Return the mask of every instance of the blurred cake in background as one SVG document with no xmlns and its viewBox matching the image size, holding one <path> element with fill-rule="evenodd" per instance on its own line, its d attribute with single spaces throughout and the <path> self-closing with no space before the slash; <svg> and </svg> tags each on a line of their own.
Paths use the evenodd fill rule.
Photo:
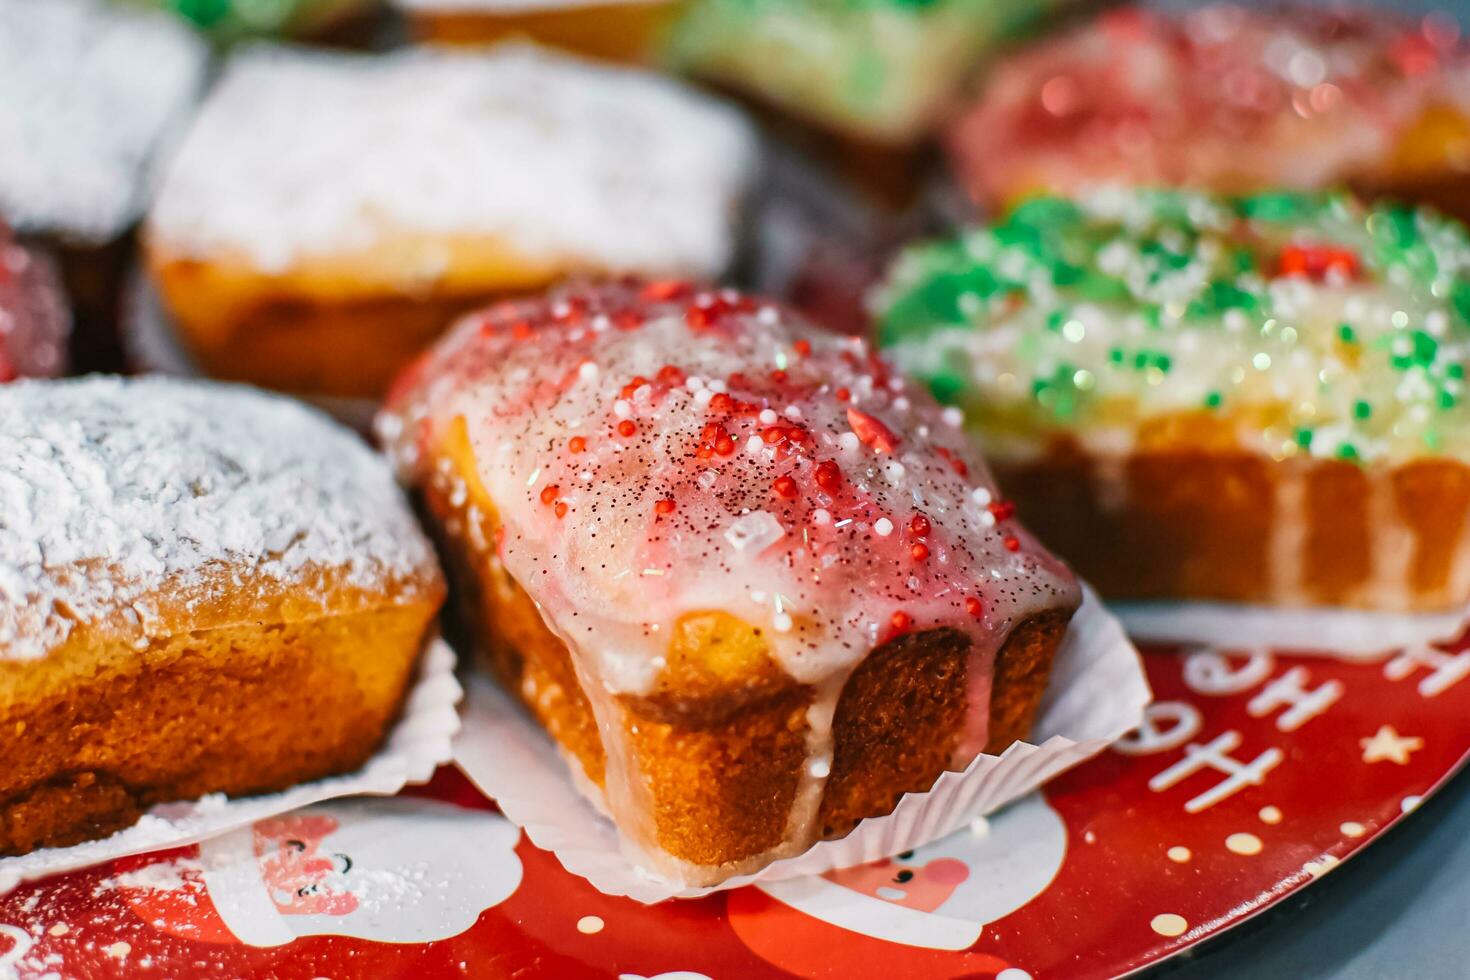
<svg viewBox="0 0 1470 980">
<path fill-rule="evenodd" d="M 1444 610 L 1470 601 L 1470 411 L 1465 378 L 1470 352 L 1470 234 L 1426 208 L 1366 206 L 1347 196 L 1276 191 L 1232 199 L 1189 192 L 1119 189 L 1074 199 L 1031 199 L 1002 222 L 907 252 L 878 296 L 881 343 L 899 367 L 926 382 L 940 399 L 960 406 L 1022 519 L 1084 576 L 1115 597 L 1211 599 L 1296 606 L 1338 605 L 1397 610 Z"/>
<path fill-rule="evenodd" d="M 143 234 L 147 269 L 186 349 L 207 374 L 306 395 L 376 399 L 394 374 L 458 314 L 489 299 L 530 291 L 569 276 L 718 276 L 733 256 L 741 200 L 758 160 L 754 134 L 739 114 L 668 79 L 631 69 L 600 65 L 516 44 L 474 53 L 417 49 L 377 57 L 257 47 L 233 59 L 167 168 Z"/>
<path fill-rule="evenodd" d="M 1060 4 L 1054 0 L 691 0 L 670 39 L 670 57 L 678 67 L 848 136 L 887 145 L 905 145 L 921 137 L 980 57 Z"/>
<path fill-rule="evenodd" d="M 249 37 L 323 38 L 346 23 L 364 16 L 377 6 L 376 0 L 120 0 L 127 3 L 170 11 L 218 41 L 234 41 Z"/>
<path fill-rule="evenodd" d="M 160 148 L 186 119 L 204 81 L 208 58 L 207 47 L 194 33 L 168 15 L 119 7 L 97 0 L 0 0 L 0 218 L 22 236 L 42 240 L 59 255 L 81 333 L 80 366 L 107 367 L 119 279 L 126 261 L 124 239 L 145 207 L 151 168 Z"/>
<path fill-rule="evenodd" d="M 655 53 L 668 26 L 684 0 L 391 0 L 408 20 L 413 33 L 422 40 L 453 44 L 480 44 L 518 38 L 610 60 L 645 62 Z"/>
<path fill-rule="evenodd" d="M 54 265 L 49 259 L 17 243 L 4 224 L 0 222 L 0 383 L 22 377 L 56 377 L 64 371 L 66 364 L 66 343 L 70 325 L 69 315 Z"/>
<path fill-rule="evenodd" d="M 1296 6 L 1265 13 L 1222 4 L 1171 14 L 1130 8 L 1117 11 L 1003 60 L 986 76 L 975 103 L 955 120 L 947 138 L 957 176 L 977 202 L 995 210 L 1036 192 L 1073 192 L 1102 183 L 1182 186 L 1243 193 L 1271 187 L 1317 188 L 1349 183 L 1371 196 L 1385 193 L 1431 201 L 1460 214 L 1470 214 L 1470 61 L 1455 21 L 1439 13 L 1416 19 L 1386 9 Z"/>
</svg>

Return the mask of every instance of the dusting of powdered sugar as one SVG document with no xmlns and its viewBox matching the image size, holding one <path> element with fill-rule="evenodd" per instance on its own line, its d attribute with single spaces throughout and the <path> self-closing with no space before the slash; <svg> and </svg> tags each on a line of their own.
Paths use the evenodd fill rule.
<svg viewBox="0 0 1470 980">
<path fill-rule="evenodd" d="M 384 461 L 345 429 L 300 404 L 243 387 L 165 380 L 92 377 L 64 382 L 18 382 L 0 387 L 0 660 L 39 658 L 67 638 L 74 624 L 123 615 L 145 644 L 150 634 L 150 602 L 163 587 L 194 602 L 209 600 L 207 586 L 230 572 L 292 584 L 309 582 L 318 570 L 337 570 L 349 585 L 371 589 L 395 582 L 409 596 L 416 577 L 434 575 L 431 548 L 403 500 Z"/>
<path fill-rule="evenodd" d="M 20 231 L 48 233 L 91 243 L 112 239 L 138 216 L 144 204 L 149 166 L 155 151 L 191 108 L 204 79 L 209 56 L 205 44 L 176 19 L 164 14 L 124 9 L 96 0 L 0 0 L 0 214 Z"/>
<path fill-rule="evenodd" d="M 242 255 L 263 271 L 280 272 L 299 258 L 369 248 L 394 233 L 467 234 L 499 240 L 521 256 L 598 271 L 714 274 L 730 259 L 737 201 L 752 172 L 756 152 L 752 130 L 735 111 L 661 77 L 514 45 L 474 54 L 413 50 L 372 57 L 256 46 L 234 57 L 167 170 L 148 227 L 154 245 L 195 258 Z"/>
</svg>

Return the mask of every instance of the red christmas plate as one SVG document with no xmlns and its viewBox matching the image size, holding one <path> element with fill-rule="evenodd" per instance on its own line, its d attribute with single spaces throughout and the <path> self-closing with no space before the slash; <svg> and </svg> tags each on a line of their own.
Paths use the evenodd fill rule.
<svg viewBox="0 0 1470 980">
<path fill-rule="evenodd" d="M 1414 648 L 1372 663 L 1155 647 L 1144 656 L 1157 699 L 1143 728 L 1120 745 L 1000 813 L 940 842 L 874 865 L 650 907 L 602 895 L 531 846 L 455 770 L 443 769 L 431 785 L 393 799 L 333 800 L 197 846 L 135 858 L 26 886 L 0 899 L 0 976 L 359 977 L 456 975 L 689 980 L 736 977 L 1101 977 L 1129 973 L 1212 937 L 1308 885 L 1384 832 L 1449 777 L 1470 753 L 1470 637 L 1448 648 Z"/>
</svg>

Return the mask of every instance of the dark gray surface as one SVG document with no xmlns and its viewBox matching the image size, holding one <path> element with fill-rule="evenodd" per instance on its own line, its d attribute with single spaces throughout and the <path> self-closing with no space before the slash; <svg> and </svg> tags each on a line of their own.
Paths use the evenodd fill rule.
<svg viewBox="0 0 1470 980">
<path fill-rule="evenodd" d="M 1194 980 L 1223 977 L 1377 980 L 1429 980 L 1470 978 L 1470 772 L 1464 772 L 1380 839 L 1284 904 L 1229 932 L 1191 956 L 1171 961 L 1150 974 L 1150 980 Z"/>
</svg>

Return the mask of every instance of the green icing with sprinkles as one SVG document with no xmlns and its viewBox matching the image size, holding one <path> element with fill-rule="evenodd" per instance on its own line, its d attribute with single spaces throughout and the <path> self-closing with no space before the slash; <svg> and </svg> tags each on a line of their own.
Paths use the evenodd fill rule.
<svg viewBox="0 0 1470 980">
<path fill-rule="evenodd" d="M 1197 413 L 1233 427 L 1241 446 L 1279 458 L 1299 454 L 1359 461 L 1451 454 L 1470 459 L 1470 410 L 1465 406 L 1464 365 L 1470 354 L 1470 238 L 1463 227 L 1428 210 L 1361 203 L 1347 195 L 1278 191 L 1236 198 L 1165 190 L 1111 190 L 1075 200 L 1044 196 L 1024 203 L 1001 222 L 905 251 L 875 295 L 879 340 L 901 367 L 926 381 L 939 399 L 961 405 L 992 446 L 1008 438 L 1030 443 L 1053 436 L 1116 437 L 1151 421 Z"/>
</svg>

